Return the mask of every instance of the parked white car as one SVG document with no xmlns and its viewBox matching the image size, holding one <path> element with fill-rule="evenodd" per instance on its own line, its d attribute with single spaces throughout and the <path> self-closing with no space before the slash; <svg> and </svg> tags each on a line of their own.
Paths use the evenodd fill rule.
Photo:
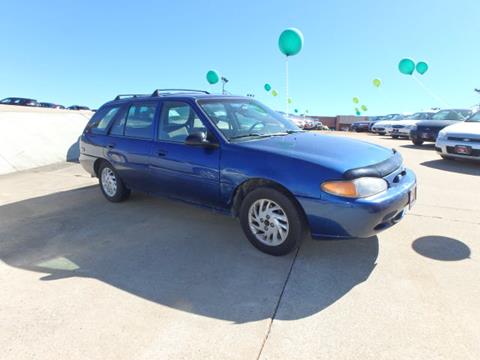
<svg viewBox="0 0 480 360">
<path fill-rule="evenodd" d="M 413 129 L 417 122 L 424 120 L 428 120 L 432 118 L 436 111 L 426 111 L 424 112 L 418 112 L 406 117 L 404 120 L 397 121 L 385 127 L 386 135 L 390 135 L 392 138 L 396 138 L 403 137 L 409 138 L 410 130 Z"/>
<path fill-rule="evenodd" d="M 380 135 L 385 135 L 386 133 L 386 128 L 391 125 L 397 121 L 402 120 L 404 119 L 404 115 L 400 114 L 390 114 L 383 117 L 381 117 L 385 120 L 378 121 L 372 126 L 371 131 Z"/>
<path fill-rule="evenodd" d="M 445 127 L 440 131 L 436 140 L 435 149 L 440 155 L 442 158 L 447 159 L 458 158 L 480 160 L 480 112 L 477 112 L 463 122 L 461 122 Z"/>
</svg>

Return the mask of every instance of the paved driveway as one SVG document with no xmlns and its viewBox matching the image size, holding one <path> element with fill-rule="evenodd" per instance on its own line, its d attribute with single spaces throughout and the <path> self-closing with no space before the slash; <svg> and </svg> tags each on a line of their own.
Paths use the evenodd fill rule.
<svg viewBox="0 0 480 360">
<path fill-rule="evenodd" d="M 103 199 L 94 179 L 89 178 L 77 164 L 65 164 L 0 177 L 0 359 L 246 359 L 405 359 L 476 359 L 480 357 L 480 199 L 480 165 L 440 160 L 431 147 L 415 148 L 406 140 L 394 140 L 366 134 L 337 134 L 331 136 L 350 136 L 397 148 L 403 155 L 408 166 L 416 171 L 419 183 L 419 197 L 416 207 L 400 224 L 370 239 L 320 242 L 306 241 L 298 252 L 282 258 L 267 256 L 254 249 L 243 236 L 236 220 L 184 204 L 135 193 L 127 203 L 112 204 Z"/>
</svg>

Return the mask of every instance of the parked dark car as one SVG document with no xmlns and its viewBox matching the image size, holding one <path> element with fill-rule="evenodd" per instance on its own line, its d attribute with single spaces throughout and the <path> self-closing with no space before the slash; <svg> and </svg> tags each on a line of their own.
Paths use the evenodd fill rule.
<svg viewBox="0 0 480 360">
<path fill-rule="evenodd" d="M 371 123 L 370 121 L 359 121 L 352 123 L 351 130 L 357 132 L 368 132 L 370 127 Z"/>
<path fill-rule="evenodd" d="M 403 218 L 406 210 L 413 205 L 416 197 L 416 178 L 412 171 L 405 168 L 401 155 L 395 150 L 352 139 L 303 131 L 290 121 L 251 98 L 209 94 L 201 91 L 157 90 L 150 96 L 118 97 L 102 106 L 91 118 L 80 138 L 80 163 L 91 175 L 98 177 L 101 191 L 109 201 L 119 202 L 128 198 L 131 190 L 139 190 L 149 193 L 162 195 L 210 208 L 222 213 L 239 217 L 242 228 L 250 242 L 260 250 L 273 255 L 283 255 L 297 247 L 306 234 L 311 233 L 313 238 L 336 238 L 369 237 L 395 224 Z"/>
<path fill-rule="evenodd" d="M 55 104 L 53 103 L 41 102 L 37 104 L 39 105 L 37 106 L 46 108 L 61 109 L 65 109 L 65 107 L 61 105 Z"/>
<path fill-rule="evenodd" d="M 448 126 L 466 120 L 472 113 L 472 111 L 468 109 L 445 109 L 434 114 L 430 120 L 425 120 L 417 122 L 410 130 L 410 138 L 414 145 L 420 146 L 425 142 L 435 142 L 437 138 L 439 131 Z"/>
<path fill-rule="evenodd" d="M 89 107 L 85 106 L 73 105 L 66 108 L 69 110 L 90 110 Z"/>
<path fill-rule="evenodd" d="M 26 106 L 30 106 L 34 107 L 38 106 L 37 100 L 33 99 L 25 98 L 14 97 L 10 97 L 4 99 L 0 101 L 0 104 L 5 105 L 9 105 Z"/>
</svg>

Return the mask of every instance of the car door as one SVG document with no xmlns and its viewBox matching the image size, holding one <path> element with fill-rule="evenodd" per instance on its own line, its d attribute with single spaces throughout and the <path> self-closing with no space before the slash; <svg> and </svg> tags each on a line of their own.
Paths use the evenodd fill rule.
<svg viewBox="0 0 480 360">
<path fill-rule="evenodd" d="M 195 203 L 213 207 L 217 207 L 219 200 L 219 173 L 220 147 L 216 148 L 186 145 L 185 141 L 188 135 L 194 132 L 206 132 L 211 141 L 216 141 L 208 131 L 203 122 L 191 104 L 183 101 L 163 101 L 161 106 L 156 141 L 153 145 L 150 166 L 155 188 L 154 192 L 163 194 Z"/>
<path fill-rule="evenodd" d="M 125 182 L 128 187 L 148 192 L 151 191 L 150 158 L 154 141 L 155 120 L 157 111 L 157 102 L 153 101 L 146 101 L 142 102 L 133 102 L 123 109 L 122 114 L 115 121 L 110 129 L 109 137 L 109 141 L 106 147 L 106 152 L 105 156 L 113 165 L 119 174 L 120 178 Z"/>
</svg>

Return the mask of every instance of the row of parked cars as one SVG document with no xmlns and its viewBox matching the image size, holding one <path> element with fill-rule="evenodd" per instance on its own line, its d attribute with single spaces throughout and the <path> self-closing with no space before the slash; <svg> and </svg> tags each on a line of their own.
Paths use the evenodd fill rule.
<svg viewBox="0 0 480 360">
<path fill-rule="evenodd" d="M 304 130 L 330 130 L 327 126 L 323 124 L 320 120 L 316 119 L 309 118 L 295 117 L 290 116 L 289 118 L 300 128 Z"/>
<path fill-rule="evenodd" d="M 480 111 L 474 112 L 469 109 L 455 109 L 447 109 L 418 112 L 410 115 L 398 114 L 392 114 L 382 117 L 373 118 L 368 121 L 363 121 L 352 124 L 352 130 L 357 131 L 368 131 L 382 135 L 390 136 L 395 139 L 400 138 L 409 138 L 415 146 L 420 146 L 427 142 L 435 142 L 435 149 L 443 159 L 463 158 L 480 160 Z"/>
<path fill-rule="evenodd" d="M 39 107 L 57 109 L 80 110 L 90 110 L 88 106 L 73 105 L 66 108 L 65 106 L 53 103 L 45 102 L 39 102 L 35 99 L 15 97 L 9 97 L 2 100 L 0 100 L 0 104 L 3 105 L 27 106 L 34 107 Z"/>
</svg>

